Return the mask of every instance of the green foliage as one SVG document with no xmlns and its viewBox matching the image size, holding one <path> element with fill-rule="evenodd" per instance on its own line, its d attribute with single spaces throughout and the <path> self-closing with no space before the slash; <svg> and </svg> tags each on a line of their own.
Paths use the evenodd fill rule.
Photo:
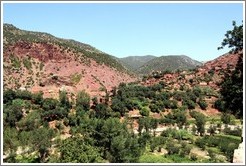
<svg viewBox="0 0 246 166">
<path fill-rule="evenodd" d="M 231 49 L 231 53 L 238 53 L 239 57 L 235 70 L 234 69 L 230 75 L 227 71 L 226 74 L 225 72 L 224 79 L 221 84 L 221 88 L 220 92 L 222 96 L 222 100 L 225 102 L 225 106 L 226 110 L 224 111 L 229 111 L 238 117 L 242 117 L 243 115 L 243 53 L 240 52 L 243 50 L 243 25 L 237 26 L 235 21 L 234 20 L 232 24 L 233 26 L 233 30 L 229 30 L 225 35 L 226 38 L 225 38 L 221 44 L 222 46 L 217 49 L 221 49 L 227 46 L 233 49 Z"/>
<path fill-rule="evenodd" d="M 215 108 L 223 112 L 225 111 L 225 101 L 224 101 L 220 99 L 219 99 L 215 101 L 214 106 Z"/>
<path fill-rule="evenodd" d="M 43 92 L 40 92 L 32 94 L 32 102 L 35 104 L 42 105 L 43 103 Z"/>
<path fill-rule="evenodd" d="M 238 127 L 234 129 L 230 129 L 229 127 L 225 127 L 225 129 L 223 131 L 224 134 L 230 135 L 237 136 L 241 137 L 242 135 L 242 129 L 241 129 Z"/>
<path fill-rule="evenodd" d="M 45 98 L 43 101 L 42 107 L 44 111 L 42 111 L 41 116 L 44 120 L 48 121 L 57 120 L 62 118 L 67 117 L 68 113 L 68 109 L 64 107 L 60 106 L 59 105 L 59 101 L 55 99 L 51 98 Z"/>
<path fill-rule="evenodd" d="M 179 155 L 182 157 L 188 156 L 189 155 L 192 148 L 193 147 L 189 144 L 185 142 L 182 142 L 181 145 L 181 147 Z"/>
<path fill-rule="evenodd" d="M 95 117 L 100 118 L 106 119 L 110 117 L 111 117 L 112 113 L 112 109 L 103 103 L 100 103 L 96 105 L 95 110 L 96 114 Z"/>
<path fill-rule="evenodd" d="M 180 109 L 176 109 L 166 115 L 165 118 L 165 123 L 169 123 L 174 124 L 174 123 L 178 124 L 179 127 L 181 127 L 186 124 L 187 120 L 186 114 L 185 111 L 184 111 Z"/>
<path fill-rule="evenodd" d="M 45 111 L 47 111 L 52 110 L 56 108 L 59 102 L 58 100 L 51 98 L 46 98 L 43 100 L 42 107 Z"/>
<path fill-rule="evenodd" d="M 11 101 L 16 98 L 16 92 L 14 90 L 10 89 L 7 89 L 3 91 L 3 103 L 5 104 L 9 102 L 13 102 Z"/>
<path fill-rule="evenodd" d="M 85 91 L 82 91 L 78 92 L 78 93 L 76 97 L 76 107 L 80 107 L 85 111 L 89 111 L 90 107 L 90 98 L 89 93 L 88 95 Z"/>
<path fill-rule="evenodd" d="M 233 28 L 233 30 L 229 30 L 225 35 L 226 38 L 225 38 L 221 44 L 221 47 L 218 47 L 218 49 L 222 49 L 226 46 L 229 46 L 227 47 L 232 48 L 231 51 L 231 52 L 235 53 L 240 52 L 243 48 L 243 25 L 237 26 L 235 21 L 232 22 Z"/>
<path fill-rule="evenodd" d="M 158 148 L 159 153 L 163 145 L 165 145 L 165 144 L 167 140 L 166 138 L 161 136 L 156 136 L 158 137 L 153 137 L 150 143 L 150 148 L 153 153 L 156 147 L 158 147 Z"/>
<path fill-rule="evenodd" d="M 208 105 L 205 100 L 199 100 L 198 104 L 202 110 L 206 110 L 206 109 Z"/>
<path fill-rule="evenodd" d="M 124 103 L 122 102 L 117 98 L 113 98 L 111 107 L 113 111 L 118 112 L 122 115 L 120 116 L 124 116 L 125 113 L 127 109 L 126 108 Z"/>
<path fill-rule="evenodd" d="M 16 128 L 9 127 L 5 127 L 3 131 L 3 149 L 6 153 L 7 150 L 15 151 L 19 145 L 18 138 L 18 132 Z"/>
<path fill-rule="evenodd" d="M 140 154 L 141 154 L 141 150 L 140 146 L 136 137 L 134 137 L 130 136 L 126 137 L 124 135 L 121 135 L 114 137 L 112 140 L 110 151 L 111 153 L 111 157 L 112 157 L 110 161 L 115 163 L 116 162 L 123 162 L 127 163 L 132 162 L 138 162 Z"/>
<path fill-rule="evenodd" d="M 28 114 L 28 115 L 20 120 L 17 124 L 18 127 L 20 131 L 29 131 L 39 128 L 42 123 L 41 119 L 40 112 L 35 110 L 36 111 L 33 111 L 29 113 Z"/>
<path fill-rule="evenodd" d="M 196 122 L 195 123 L 197 127 L 197 131 L 199 132 L 201 136 L 205 133 L 205 126 L 206 120 L 206 116 L 201 113 L 195 111 L 191 111 L 190 114 L 194 119 L 195 117 Z"/>
<path fill-rule="evenodd" d="M 100 155 L 99 149 L 87 143 L 82 137 L 76 136 L 75 137 L 71 137 L 62 141 L 61 146 L 60 144 L 59 150 L 61 154 L 59 161 L 59 162 L 66 163 L 99 163 L 103 161 L 102 157 Z"/>
<path fill-rule="evenodd" d="M 205 150 L 205 149 L 206 145 L 205 147 L 206 143 L 206 140 L 203 138 L 198 138 L 197 140 L 196 138 L 195 144 L 203 150 Z"/>
<path fill-rule="evenodd" d="M 151 112 L 155 113 L 159 113 L 160 112 L 159 107 L 155 104 L 151 104 L 149 107 L 151 111 Z"/>
<path fill-rule="evenodd" d="M 171 159 L 167 158 L 162 155 L 149 154 L 145 154 L 141 156 L 139 160 L 140 163 L 172 163 L 173 161 Z"/>
<path fill-rule="evenodd" d="M 222 113 L 221 116 L 221 121 L 225 124 L 229 124 L 231 122 L 231 118 L 232 119 L 230 114 L 226 113 Z"/>
<path fill-rule="evenodd" d="M 18 57 L 12 54 L 11 54 L 9 58 L 10 58 L 11 62 L 13 67 L 19 69 L 21 66 L 21 62 Z"/>
<path fill-rule="evenodd" d="M 210 133 L 210 135 L 214 135 L 216 130 L 216 126 L 212 125 L 211 124 L 208 130 L 208 133 Z"/>
<path fill-rule="evenodd" d="M 149 109 L 150 108 L 144 107 L 140 110 L 140 114 L 143 116 L 149 116 L 149 111 L 150 113 Z"/>
<path fill-rule="evenodd" d="M 23 90 L 17 90 L 16 93 L 16 98 L 19 98 L 25 100 L 31 100 L 32 99 L 32 95 L 30 91 L 25 90 L 21 91 Z"/>
<path fill-rule="evenodd" d="M 183 106 L 187 106 L 189 110 L 190 109 L 195 109 L 196 104 L 195 103 L 195 102 L 189 99 L 185 98 L 182 103 Z"/>
<path fill-rule="evenodd" d="M 59 93 L 59 97 L 60 105 L 65 108 L 69 110 L 71 107 L 72 106 L 67 96 L 67 92 L 65 91 L 60 91 Z"/>
<path fill-rule="evenodd" d="M 23 64 L 28 70 L 32 69 L 32 61 L 31 63 L 30 58 L 24 58 L 23 60 Z"/>
<path fill-rule="evenodd" d="M 182 145 L 178 144 L 175 142 L 171 140 L 169 140 L 166 145 L 166 149 L 167 149 L 169 155 L 178 154 L 179 154 L 179 153 L 181 146 Z"/>
<path fill-rule="evenodd" d="M 73 83 L 74 84 L 78 84 L 80 81 L 82 77 L 82 75 L 78 73 L 74 73 L 76 74 L 72 74 L 70 77 L 70 78 Z"/>
<path fill-rule="evenodd" d="M 12 127 L 15 127 L 16 126 L 16 122 L 18 122 L 23 116 L 22 107 L 23 109 L 23 101 L 19 99 L 16 99 L 12 101 L 12 104 L 5 107 L 3 112 L 5 115 L 3 121 L 4 119 L 4 125 L 8 125 Z"/>
<path fill-rule="evenodd" d="M 156 58 L 155 58 L 149 61 L 137 69 L 136 72 L 143 75 L 150 74 L 155 78 L 159 78 L 165 74 L 170 73 L 173 71 L 180 69 L 180 70 L 187 69 L 192 69 L 196 67 L 197 65 L 201 65 L 201 63 L 193 60 L 186 56 L 164 56 Z M 157 72 L 152 72 L 152 71 L 156 71 Z M 192 62 L 192 63 L 189 62 L 193 61 Z"/>
</svg>

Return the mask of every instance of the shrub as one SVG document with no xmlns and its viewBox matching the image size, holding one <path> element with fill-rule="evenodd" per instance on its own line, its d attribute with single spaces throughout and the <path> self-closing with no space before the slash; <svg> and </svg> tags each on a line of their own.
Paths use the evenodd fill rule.
<svg viewBox="0 0 246 166">
<path fill-rule="evenodd" d="M 231 115 L 227 113 L 222 113 L 221 117 L 221 121 L 225 124 L 229 124 L 231 121 Z"/>
<path fill-rule="evenodd" d="M 24 66 L 29 70 L 32 68 L 32 64 L 29 58 L 24 58 L 23 61 Z"/>
<path fill-rule="evenodd" d="M 224 112 L 225 110 L 225 102 L 220 99 L 216 100 L 214 104 L 214 108 L 218 109 L 220 111 Z"/>
<path fill-rule="evenodd" d="M 224 134 L 225 134 L 237 136 L 241 136 L 242 134 L 242 128 L 241 130 L 238 126 L 237 128 L 233 130 L 228 127 L 227 127 L 223 130 Z"/>
<path fill-rule="evenodd" d="M 196 104 L 194 103 L 195 102 L 189 99 L 185 99 L 185 101 L 184 99 L 182 103 L 183 105 L 188 107 L 188 109 L 194 109 Z"/>
<path fill-rule="evenodd" d="M 198 105 L 199 103 L 199 105 L 202 110 L 206 110 L 206 109 L 208 105 L 204 100 L 199 100 Z"/>
<path fill-rule="evenodd" d="M 179 154 L 180 149 L 181 145 L 177 144 L 172 141 L 168 141 L 166 145 L 166 149 L 167 149 L 169 155 L 175 154 Z"/>
<path fill-rule="evenodd" d="M 78 73 L 74 73 L 76 74 L 72 74 L 70 77 L 71 81 L 75 84 L 79 83 L 80 79 L 81 81 L 82 75 Z"/>
<path fill-rule="evenodd" d="M 195 142 L 195 144 L 203 150 L 205 150 L 206 140 L 203 138 L 198 138 Z"/>
<path fill-rule="evenodd" d="M 143 116 L 149 116 L 149 112 L 150 112 L 148 108 L 147 107 L 144 107 L 140 110 L 140 114 Z"/>
</svg>

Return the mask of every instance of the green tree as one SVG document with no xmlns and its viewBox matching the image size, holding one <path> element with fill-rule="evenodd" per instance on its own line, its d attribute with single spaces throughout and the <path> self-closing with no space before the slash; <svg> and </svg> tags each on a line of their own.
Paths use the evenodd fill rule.
<svg viewBox="0 0 246 166">
<path fill-rule="evenodd" d="M 5 116 L 4 117 L 4 122 L 7 123 L 3 125 L 9 125 L 10 127 L 14 127 L 16 126 L 16 122 L 18 122 L 23 116 L 22 107 L 23 109 L 23 100 L 19 99 L 16 99 L 12 101 L 12 104 L 4 108 L 3 112 Z"/>
<path fill-rule="evenodd" d="M 235 21 L 233 21 L 232 26 L 233 24 L 233 29 L 228 31 L 225 35 L 225 39 L 221 42 L 221 47 L 218 47 L 218 49 L 221 49 L 227 46 L 232 49 L 231 50 L 230 52 L 234 54 L 239 54 L 239 57 L 235 70 L 234 69 L 230 75 L 227 71 L 225 74 L 224 79 L 221 84 L 221 88 L 220 92 L 222 96 L 222 100 L 225 101 L 225 108 L 230 112 L 237 116 L 242 118 L 243 114 L 243 51 L 242 53 L 243 47 L 243 25 L 241 25 L 237 26 Z"/>
<path fill-rule="evenodd" d="M 89 93 L 88 95 L 85 91 L 82 91 L 78 92 L 78 93 L 76 97 L 76 107 L 81 107 L 83 110 L 88 111 L 89 111 L 90 107 L 90 98 Z"/>
<path fill-rule="evenodd" d="M 79 136 L 74 136 L 76 137 L 71 137 L 66 139 L 63 141 L 62 142 L 59 148 L 60 153 L 61 153 L 60 157 L 59 162 L 66 163 L 97 163 L 102 162 L 103 159 L 102 158 L 100 155 L 99 149 L 94 146 L 91 145 L 87 142 L 81 137 Z"/>
<path fill-rule="evenodd" d="M 40 92 L 32 94 L 32 102 L 35 104 L 42 105 L 43 101 L 43 92 L 40 91 Z"/>
<path fill-rule="evenodd" d="M 118 112 L 122 115 L 120 116 L 124 116 L 125 112 L 127 111 L 125 105 L 122 101 L 117 98 L 113 98 L 111 107 L 113 111 Z"/>
<path fill-rule="evenodd" d="M 3 93 L 3 103 L 5 104 L 9 102 L 13 102 L 11 101 L 14 100 L 16 97 L 16 92 L 15 91 L 11 89 L 6 89 L 8 90 L 4 90 Z"/>
<path fill-rule="evenodd" d="M 132 137 L 132 136 L 128 134 L 129 135 L 121 135 L 117 136 L 112 139 L 110 151 L 111 153 L 111 162 L 121 163 L 123 162 L 128 163 L 133 162 L 137 162 L 139 158 L 141 153 L 141 149 L 140 146 L 136 137 Z"/>
<path fill-rule="evenodd" d="M 40 112 L 37 110 L 33 110 L 32 112 L 28 113 L 26 117 L 22 118 L 18 123 L 17 121 L 17 125 L 20 131 L 29 131 L 39 128 L 42 123 L 41 120 Z"/>
<path fill-rule="evenodd" d="M 197 130 L 200 134 L 202 137 L 205 132 L 206 117 L 206 116 L 199 112 L 193 111 L 189 114 L 194 118 L 195 118 L 196 122 L 195 120 L 196 127 L 197 125 Z"/>
<path fill-rule="evenodd" d="M 143 116 L 149 116 L 149 111 L 150 113 L 149 109 L 150 108 L 144 107 L 140 110 L 140 114 Z"/>
<path fill-rule="evenodd" d="M 65 91 L 60 91 L 59 93 L 59 97 L 60 105 L 65 108 L 68 109 L 72 108 L 71 107 L 71 104 L 67 96 L 67 92 Z"/>
<path fill-rule="evenodd" d="M 100 103 L 96 105 L 95 110 L 96 115 L 94 115 L 98 118 L 101 118 L 106 119 L 110 117 L 111 115 L 112 110 L 105 104 L 104 103 Z"/>
<path fill-rule="evenodd" d="M 199 105 L 202 110 L 206 110 L 206 109 L 208 105 L 205 100 L 199 100 L 198 105 L 199 103 Z"/>
<path fill-rule="evenodd" d="M 231 115 L 227 113 L 222 113 L 221 116 L 221 121 L 225 124 L 229 124 L 231 121 Z"/>
<path fill-rule="evenodd" d="M 45 98 L 43 101 L 42 108 L 43 106 L 44 111 L 47 111 L 52 110 L 56 108 L 59 102 L 58 101 L 58 100 L 51 98 Z"/>
<path fill-rule="evenodd" d="M 9 150 L 11 151 L 9 152 L 13 152 L 16 151 L 17 147 L 18 145 L 19 147 L 18 135 L 19 133 L 16 128 L 9 127 L 5 127 L 3 131 L 3 151 L 5 152 Z"/>
</svg>

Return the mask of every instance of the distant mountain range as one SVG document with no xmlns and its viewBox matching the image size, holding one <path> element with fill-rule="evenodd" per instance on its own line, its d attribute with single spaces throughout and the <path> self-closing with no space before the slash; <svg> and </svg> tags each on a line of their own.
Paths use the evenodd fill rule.
<svg viewBox="0 0 246 166">
<path fill-rule="evenodd" d="M 156 58 L 156 56 L 151 55 L 148 55 L 144 56 L 130 56 L 122 58 L 119 58 L 120 61 L 124 66 L 132 71 L 134 71 L 141 67 L 142 66 L 149 61 Z"/>
<path fill-rule="evenodd" d="M 192 69 L 202 65 L 202 63 L 198 61 L 194 60 L 187 56 L 183 55 L 172 55 L 157 57 L 150 55 L 146 55 L 148 56 L 131 56 L 119 59 L 122 64 L 130 70 L 138 74 L 143 75 L 149 74 L 153 71 L 162 71 L 167 70 L 172 71 L 180 69 Z"/>
</svg>

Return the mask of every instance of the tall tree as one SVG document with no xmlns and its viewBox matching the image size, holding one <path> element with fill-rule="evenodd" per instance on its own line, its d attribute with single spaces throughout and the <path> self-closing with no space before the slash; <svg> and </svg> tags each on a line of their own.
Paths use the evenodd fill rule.
<svg viewBox="0 0 246 166">
<path fill-rule="evenodd" d="M 225 103 L 225 108 L 229 109 L 227 111 L 232 113 L 236 116 L 238 117 L 242 117 L 243 115 L 243 25 L 237 26 L 235 21 L 234 20 L 232 24 L 233 26 L 233 30 L 229 30 L 225 35 L 225 38 L 221 44 L 221 47 L 218 47 L 218 49 L 222 49 L 226 46 L 233 49 L 229 52 L 235 54 L 239 54 L 239 58 L 237 64 L 235 68 L 232 72 L 231 74 L 226 73 L 223 81 L 221 84 L 221 91 L 222 99 Z"/>
<path fill-rule="evenodd" d="M 89 111 L 90 107 L 90 98 L 89 93 L 88 95 L 85 91 L 82 91 L 78 92 L 78 93 L 76 97 L 76 107 L 80 107 L 85 111 Z"/>
</svg>

